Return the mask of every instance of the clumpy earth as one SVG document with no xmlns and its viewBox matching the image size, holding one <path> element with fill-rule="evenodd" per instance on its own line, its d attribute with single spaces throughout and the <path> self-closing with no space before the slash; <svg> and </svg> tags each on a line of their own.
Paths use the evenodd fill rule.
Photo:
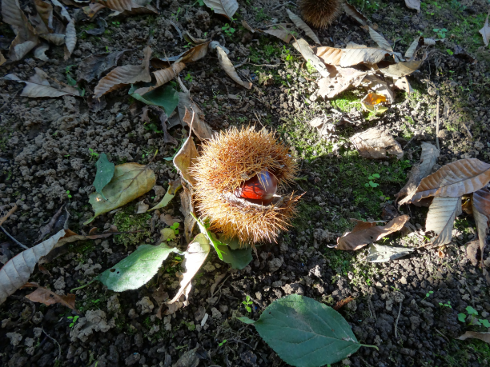
<svg viewBox="0 0 490 367">
<path fill-rule="evenodd" d="M 230 50 L 230 58 L 242 76 L 255 84 L 247 91 L 227 77 L 213 53 L 187 67 L 179 74 L 214 130 L 253 125 L 276 131 L 300 163 L 299 179 L 289 190 L 304 193 L 293 228 L 282 235 L 277 244 L 261 245 L 251 264 L 241 271 L 231 269 L 212 252 L 195 278 L 189 306 L 160 319 L 155 316 L 161 302 L 176 292 L 181 259 L 172 257 L 150 283 L 138 290 L 114 293 L 97 282 L 75 292 L 79 316 L 63 305 L 44 306 L 22 297 L 32 290 L 19 290 L 0 306 L 0 358 L 2 366 L 286 366 L 253 329 L 235 318 L 244 315 L 256 319 L 271 302 L 289 294 L 302 294 L 331 306 L 351 295 L 355 299 L 340 310 L 361 343 L 376 345 L 378 349 L 364 348 L 336 365 L 367 366 L 489 366 L 490 346 L 479 340 L 455 340 L 467 330 L 484 330 L 462 324 L 457 317 L 471 305 L 482 318 L 490 319 L 490 292 L 480 270 L 467 259 L 465 244 L 476 235 L 474 219 L 463 214 L 456 220 L 453 241 L 442 249 L 419 249 L 403 259 L 377 264 L 365 262 L 366 250 L 350 253 L 330 249 L 339 234 L 352 227 L 349 218 L 382 220 L 384 207 L 394 202 L 394 195 L 405 184 L 410 167 L 419 160 L 421 141 L 436 142 L 436 96 L 440 96 L 439 166 L 461 158 L 474 157 L 490 163 L 490 52 L 477 31 L 483 26 L 489 3 L 483 0 L 423 1 L 421 13 L 407 9 L 403 1 L 351 1 L 399 51 L 404 52 L 416 36 L 441 38 L 420 69 L 409 77 L 414 93 L 397 92 L 396 101 L 382 116 L 369 116 L 359 107 L 364 90 L 351 90 L 329 101 L 316 95 L 318 75 L 292 47 L 275 38 L 251 33 L 241 26 L 241 19 L 256 27 L 288 21 L 284 6 L 296 11 L 294 2 L 242 1 L 232 24 L 199 2 L 161 0 L 155 3 L 161 14 L 108 18 L 109 11 L 103 9 L 95 18 L 107 18 L 107 29 L 97 37 L 85 32 L 99 26 L 80 13 L 76 25 L 79 43 L 70 60 L 62 61 L 62 47 L 51 49 L 48 63 L 31 58 L 0 67 L 2 76 L 11 72 L 26 81 L 38 66 L 54 79 L 66 83 L 68 72 L 75 78 L 80 61 L 91 54 L 126 50 L 118 65 L 139 64 L 144 46 L 151 46 L 156 57 L 178 55 L 188 46 L 177 30 L 219 41 Z M 62 228 L 66 218 L 69 228 L 78 233 L 88 233 L 92 225 L 102 230 L 114 225 L 121 231 L 144 231 L 72 244 L 30 279 L 63 295 L 83 285 L 145 243 L 157 244 L 160 230 L 168 226 L 159 217 L 167 215 L 182 219 L 179 200 L 152 214 L 135 214 L 138 201 L 153 205 L 162 198 L 169 181 L 178 177 L 170 161 L 163 159 L 174 156 L 179 146 L 164 143 L 157 116 L 147 124 L 141 118 L 142 104 L 128 97 L 128 87 L 108 94 L 100 104 L 91 98 L 96 81 L 82 85 L 86 92 L 84 98 L 31 99 L 18 96 L 23 85 L 1 80 L 0 189 L 1 207 L 4 214 L 17 203 L 19 208 L 2 226 L 23 244 L 34 245 L 40 230 L 64 204 L 66 209 L 52 231 Z M 147 164 L 158 150 L 149 166 L 157 174 L 157 185 L 150 193 L 118 210 L 99 216 L 89 227 L 81 224 L 93 215 L 87 197 L 92 191 L 97 155 L 105 152 L 116 165 L 127 161 Z M 381 126 L 400 142 L 405 152 L 403 160 L 370 161 L 360 157 L 347 138 L 372 126 Z M 317 33 L 323 45 L 343 47 L 349 42 L 372 45 L 369 35 L 344 14 L 328 28 Z M 427 209 L 403 206 L 399 212 L 410 215 L 417 232 L 407 236 L 396 234 L 388 238 L 388 244 L 418 246 L 427 241 L 423 232 Z M 23 250 L 1 232 L 2 263 Z M 329 118 L 333 128 L 323 135 L 307 123 L 319 115 Z M 189 133 L 178 124 L 169 133 L 180 142 Z M 0 25 L 5 38 L 14 36 L 4 23 Z M 366 186 L 376 172 L 378 187 Z"/>
</svg>

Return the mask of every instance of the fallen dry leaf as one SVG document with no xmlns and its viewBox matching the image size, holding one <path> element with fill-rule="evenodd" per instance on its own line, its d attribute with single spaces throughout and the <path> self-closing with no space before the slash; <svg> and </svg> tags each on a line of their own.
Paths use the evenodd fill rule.
<svg viewBox="0 0 490 367">
<path fill-rule="evenodd" d="M 394 84 L 396 88 L 403 90 L 409 95 L 413 94 L 413 90 L 409 82 L 407 77 L 404 77 L 399 79 L 394 80 L 395 83 Z"/>
<path fill-rule="evenodd" d="M 284 42 L 289 44 L 293 36 L 292 35 L 293 30 L 286 28 L 288 27 L 278 24 L 268 29 L 263 31 L 264 33 L 269 34 L 276 37 Z"/>
<path fill-rule="evenodd" d="M 217 14 L 221 14 L 228 18 L 230 20 L 231 20 L 233 16 L 238 9 L 238 2 L 235 0 L 203 0 L 204 4 L 210 8 Z"/>
<path fill-rule="evenodd" d="M 318 89 L 318 94 L 324 98 L 333 98 L 342 92 L 350 88 L 359 86 L 364 79 L 367 73 L 353 68 L 342 68 L 338 67 L 337 70 L 337 74 L 333 77 L 324 77 L 318 81 L 319 91 Z"/>
<path fill-rule="evenodd" d="M 340 65 L 340 61 L 342 56 L 342 49 L 335 48 L 333 47 L 322 46 L 316 48 L 316 52 L 315 54 L 326 64 L 332 65 L 337 66 L 335 65 Z"/>
<path fill-rule="evenodd" d="M 439 156 L 440 152 L 434 145 L 423 141 L 422 146 L 422 151 L 419 164 L 413 166 L 411 171 L 409 175 L 409 178 L 405 186 L 396 194 L 397 200 L 402 197 L 405 197 L 397 203 L 400 205 L 407 203 L 412 197 L 416 192 L 418 186 L 421 180 L 429 174 L 436 163 Z"/>
<path fill-rule="evenodd" d="M 107 54 L 95 54 L 83 59 L 78 67 L 77 74 L 77 81 L 84 80 L 90 82 L 97 77 L 100 78 L 103 73 L 108 70 L 117 65 L 119 58 L 128 50 L 121 50 L 123 51 L 118 51 Z"/>
<path fill-rule="evenodd" d="M 392 52 L 393 52 L 393 50 L 391 46 L 387 40 L 381 34 L 377 32 L 372 28 L 368 26 L 369 33 L 371 38 L 377 43 L 379 47 L 387 51 Z"/>
<path fill-rule="evenodd" d="M 217 45 L 216 50 L 220 65 L 229 77 L 237 83 L 248 89 L 251 89 L 252 85 L 252 83 L 243 81 L 238 75 L 233 65 L 228 57 L 222 47 L 218 46 Z"/>
<path fill-rule="evenodd" d="M 134 93 L 142 95 L 160 86 L 165 84 L 176 77 L 185 67 L 185 64 L 182 62 L 178 62 L 171 65 L 170 67 L 154 72 L 153 73 L 156 79 L 156 85 L 149 87 L 145 87 L 137 89 Z"/>
<path fill-rule="evenodd" d="M 392 90 L 388 85 L 388 83 L 377 76 L 368 74 L 364 78 L 360 84 L 370 90 L 374 91 L 378 94 L 383 95 L 386 99 L 386 104 L 391 104 L 395 102 L 395 98 L 394 94 Z"/>
<path fill-rule="evenodd" d="M 189 134 L 189 136 L 173 159 L 173 163 L 177 170 L 180 174 L 183 179 L 191 185 L 195 184 L 195 179 L 190 175 L 189 170 L 191 166 L 194 159 L 198 157 L 198 153 L 196 147 L 192 138 L 192 128 Z"/>
<path fill-rule="evenodd" d="M 192 124 L 192 129 L 196 135 L 201 141 L 203 140 L 212 138 L 213 132 L 211 128 L 205 121 L 200 119 L 199 116 L 203 112 L 199 109 L 196 113 L 196 111 L 190 111 L 186 106 L 185 111 L 186 111 L 183 120 L 190 128 L 193 117 L 192 116 L 194 112 L 194 120 Z"/>
<path fill-rule="evenodd" d="M 20 60 L 38 44 L 39 40 L 34 29 L 24 13 L 21 9 L 18 0 L 2 0 L 2 16 L 4 22 L 11 25 L 16 36 L 10 45 L 8 57 L 10 61 L 16 61 Z"/>
<path fill-rule="evenodd" d="M 367 25 L 368 21 L 366 17 L 359 12 L 355 7 L 344 1 L 343 0 L 342 5 L 342 6 L 347 15 L 348 15 L 357 21 L 359 24 L 363 25 Z"/>
<path fill-rule="evenodd" d="M 6 60 L 3 54 L 0 52 L 0 66 L 4 64 L 6 61 Z"/>
<path fill-rule="evenodd" d="M 75 307 L 75 294 L 59 295 L 48 289 L 40 286 L 36 283 L 26 283 L 22 288 L 29 287 L 38 287 L 35 291 L 25 296 L 28 299 L 34 302 L 42 303 L 48 306 L 58 303 L 78 312 Z"/>
<path fill-rule="evenodd" d="M 426 221 L 426 231 L 434 231 L 437 236 L 429 245 L 431 247 L 437 247 L 451 242 L 452 238 L 452 232 L 455 218 L 462 213 L 461 206 L 461 198 L 435 197 L 430 206 Z"/>
<path fill-rule="evenodd" d="M 65 44 L 66 46 L 64 59 L 66 60 L 70 57 L 76 46 L 77 38 L 76 34 L 75 21 L 73 18 L 68 24 L 66 28 Z"/>
<path fill-rule="evenodd" d="M 316 44 L 321 44 L 318 38 L 311 28 L 298 16 L 292 12 L 288 9 L 286 9 L 288 15 L 291 20 L 295 25 L 295 26 L 304 31 L 306 35 L 312 39 Z"/>
<path fill-rule="evenodd" d="M 301 38 L 302 39 L 295 40 L 292 45 L 297 51 L 301 53 L 305 60 L 309 61 L 315 69 L 319 72 L 322 77 L 330 77 L 330 72 L 320 58 L 314 53 L 309 45 L 305 40 Z"/>
<path fill-rule="evenodd" d="M 417 10 L 419 13 L 420 11 L 420 0 L 405 0 L 405 2 L 406 6 L 410 9 Z"/>
<path fill-rule="evenodd" d="M 195 220 L 194 213 L 193 198 L 192 189 L 184 185 L 183 190 L 180 194 L 181 202 L 180 212 L 184 215 L 184 234 L 187 242 L 190 242 L 197 221 Z"/>
<path fill-rule="evenodd" d="M 472 193 L 481 189 L 490 181 L 490 165 L 475 158 L 463 159 L 447 164 L 434 173 L 421 180 L 416 192 L 410 202 L 416 202 L 423 198 L 431 196 L 450 197 L 461 197 L 466 194 Z"/>
<path fill-rule="evenodd" d="M 490 41 L 490 28 L 489 23 L 490 11 L 489 14 L 487 16 L 485 23 L 483 27 L 479 32 L 482 35 L 485 46 L 488 46 Z"/>
<path fill-rule="evenodd" d="M 184 63 L 188 63 L 197 61 L 201 59 L 206 56 L 208 51 L 208 47 L 211 41 L 207 41 L 207 42 L 199 44 L 196 46 L 183 53 L 181 57 L 176 61 L 176 63 L 180 62 Z"/>
<path fill-rule="evenodd" d="M 473 215 L 476 223 L 478 233 L 480 253 L 481 255 L 480 260 L 482 269 L 486 279 L 488 283 L 490 279 L 488 272 L 485 266 L 483 260 L 484 250 L 486 246 L 486 241 L 488 228 L 488 224 L 490 217 L 490 190 L 486 187 L 485 187 L 473 193 L 471 202 Z"/>
<path fill-rule="evenodd" d="M 354 66 L 362 63 L 370 65 L 372 64 L 376 64 L 384 59 L 386 55 L 390 55 L 390 52 L 381 49 L 373 48 L 352 48 L 348 49 L 342 49 L 342 55 L 339 66 L 345 67 Z"/>
<path fill-rule="evenodd" d="M 49 59 L 46 55 L 45 52 L 49 50 L 49 45 L 45 43 L 43 43 L 37 47 L 36 48 L 34 51 L 34 57 L 40 60 L 45 61 L 49 61 Z M 1 66 L 1 61 L 0 64 Z"/>
<path fill-rule="evenodd" d="M 148 45 L 143 51 L 144 55 L 143 61 L 141 65 L 129 65 L 118 67 L 111 71 L 110 73 L 100 80 L 94 90 L 94 94 L 96 98 L 100 98 L 102 95 L 126 85 L 142 81 L 147 82 L 151 82 L 151 76 L 149 72 L 149 62 L 152 51 Z"/>
<path fill-rule="evenodd" d="M 404 55 L 406 59 L 411 59 L 413 58 L 418 47 L 421 39 L 421 36 L 417 36 L 407 50 Z"/>
<path fill-rule="evenodd" d="M 373 93 L 368 93 L 361 101 L 362 106 L 368 111 L 375 111 L 376 105 L 380 104 L 381 103 L 386 102 L 386 98 L 384 95 Z"/>
<path fill-rule="evenodd" d="M 399 159 L 403 158 L 404 153 L 399 143 L 389 134 L 376 127 L 374 127 L 352 136 L 350 140 L 358 150 L 361 156 L 367 158 L 380 159 L 387 158 L 387 154 L 394 155 Z"/>
<path fill-rule="evenodd" d="M 393 219 L 384 226 L 376 226 L 375 223 L 357 221 L 357 224 L 352 231 L 337 239 L 337 246 L 333 248 L 340 250 L 357 250 L 390 234 L 400 230 L 410 218 L 407 214 Z"/>
<path fill-rule="evenodd" d="M 413 60 L 411 61 L 399 62 L 395 64 L 389 66 L 378 70 L 385 75 L 394 78 L 400 78 L 409 75 L 418 69 L 422 64 L 424 60 Z"/>
<path fill-rule="evenodd" d="M 333 309 L 337 310 L 337 311 L 343 307 L 347 304 L 354 300 L 355 299 L 351 296 L 348 297 L 343 299 L 337 302 L 333 307 Z"/>
<path fill-rule="evenodd" d="M 472 264 L 473 266 L 477 266 L 480 261 L 477 256 L 479 248 L 480 248 L 480 242 L 477 238 L 477 240 L 470 241 L 470 242 L 466 244 L 466 256 Z"/>
<path fill-rule="evenodd" d="M 463 335 L 455 339 L 464 340 L 465 340 L 469 338 L 473 338 L 481 340 L 489 344 L 490 344 L 490 332 L 482 332 L 466 331 Z"/>
</svg>

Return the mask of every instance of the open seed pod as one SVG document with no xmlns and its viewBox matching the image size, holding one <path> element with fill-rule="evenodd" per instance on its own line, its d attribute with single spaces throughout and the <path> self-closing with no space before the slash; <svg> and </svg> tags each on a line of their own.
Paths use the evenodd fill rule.
<svg viewBox="0 0 490 367">
<path fill-rule="evenodd" d="M 293 180 L 297 169 L 296 163 L 288 153 L 288 148 L 277 140 L 273 134 L 263 130 L 258 132 L 251 128 L 236 129 L 232 128 L 215 136 L 203 144 L 201 154 L 195 161 L 190 171 L 195 180 L 196 206 L 202 217 L 206 217 L 210 220 L 211 230 L 221 234 L 226 238 L 238 238 L 241 244 L 250 245 L 263 241 L 276 241 L 279 232 L 287 228 L 294 213 L 294 207 L 298 199 L 292 195 L 284 198 L 276 194 L 276 190 Z"/>
</svg>

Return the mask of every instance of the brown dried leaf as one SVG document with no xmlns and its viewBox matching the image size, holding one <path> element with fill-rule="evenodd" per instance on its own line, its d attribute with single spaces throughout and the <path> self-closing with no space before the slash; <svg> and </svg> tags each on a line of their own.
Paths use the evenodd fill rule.
<svg viewBox="0 0 490 367">
<path fill-rule="evenodd" d="M 65 36 L 64 34 L 54 33 L 46 33 L 40 35 L 41 38 L 49 42 L 58 46 L 66 44 L 65 43 Z"/>
<path fill-rule="evenodd" d="M 119 59 L 127 50 L 118 51 L 108 54 L 95 54 L 83 59 L 78 68 L 77 75 L 77 81 L 84 80 L 90 83 L 95 77 L 100 78 L 103 73 L 116 65 Z"/>
<path fill-rule="evenodd" d="M 235 0 L 203 0 L 205 5 L 212 9 L 216 14 L 221 14 L 228 18 L 230 21 L 238 8 L 238 2 Z"/>
<path fill-rule="evenodd" d="M 430 246 L 433 247 L 441 246 L 451 242 L 452 238 L 452 233 L 455 217 L 461 214 L 461 198 L 435 197 L 430 206 L 426 221 L 426 231 L 434 231 L 438 236 L 431 242 Z"/>
<path fill-rule="evenodd" d="M 389 67 L 379 69 L 383 74 L 392 77 L 400 78 L 409 75 L 418 69 L 422 64 L 424 60 L 414 60 L 410 61 L 401 62 L 388 66 Z"/>
<path fill-rule="evenodd" d="M 450 197 L 459 197 L 479 190 L 485 186 L 490 180 L 490 165 L 475 158 L 469 158 L 456 161 L 448 164 L 442 167 L 436 172 L 423 179 L 417 189 L 416 193 L 410 201 L 415 202 L 423 198 L 431 196 Z"/>
<path fill-rule="evenodd" d="M 295 26 L 304 31 L 306 35 L 312 39 L 316 44 L 321 44 L 318 38 L 311 28 L 298 16 L 290 11 L 289 9 L 286 9 L 287 12 L 289 17 L 295 25 Z"/>
<path fill-rule="evenodd" d="M 377 94 L 381 94 L 385 97 L 388 104 L 391 104 L 395 102 L 394 94 L 392 90 L 388 85 L 389 84 L 375 75 L 366 75 L 361 84 L 362 85 L 369 89 L 377 92 Z"/>
<path fill-rule="evenodd" d="M 405 56 L 406 59 L 412 59 L 415 54 L 420 42 L 421 36 L 417 36 L 407 50 L 404 56 Z"/>
<path fill-rule="evenodd" d="M 284 26 L 277 25 L 263 31 L 265 33 L 269 34 L 278 38 L 289 45 L 290 40 L 291 42 L 292 36 L 292 30 L 289 29 Z"/>
<path fill-rule="evenodd" d="M 43 43 L 37 47 L 34 51 L 34 57 L 43 61 L 49 61 L 49 59 L 45 54 L 45 52 L 49 50 L 49 45 L 45 43 Z M 1 66 L 1 62 L 0 64 Z"/>
<path fill-rule="evenodd" d="M 359 86 L 366 76 L 366 72 L 362 71 L 352 68 L 337 68 L 338 74 L 334 77 L 326 77 L 319 80 L 318 83 L 319 89 L 318 94 L 325 98 L 332 98 L 344 91 L 352 87 Z"/>
<path fill-rule="evenodd" d="M 151 82 L 151 76 L 149 72 L 149 61 L 152 51 L 148 45 L 143 51 L 144 53 L 144 59 L 141 65 L 128 65 L 116 68 L 103 78 L 98 83 L 94 90 L 94 94 L 96 98 L 100 98 L 102 95 L 126 85 L 142 81 L 147 82 Z"/>
<path fill-rule="evenodd" d="M 394 84 L 396 88 L 403 90 L 409 95 L 413 94 L 413 90 L 407 78 L 408 77 L 402 77 L 404 78 L 397 79 Z"/>
<path fill-rule="evenodd" d="M 342 56 L 342 49 L 334 48 L 335 47 L 320 46 L 322 47 L 317 47 L 316 51 L 316 55 L 326 64 L 332 65 L 337 66 L 335 65 L 340 65 L 340 61 Z"/>
<path fill-rule="evenodd" d="M 303 38 L 296 40 L 292 44 L 296 50 L 300 52 L 305 59 L 311 63 L 320 74 L 323 78 L 330 77 L 330 73 L 322 60 L 314 53 L 309 45 Z"/>
<path fill-rule="evenodd" d="M 404 187 L 395 195 L 397 199 L 405 196 L 405 198 L 400 201 L 399 204 L 400 205 L 407 203 L 415 193 L 420 182 L 420 181 L 430 173 L 438 158 L 441 152 L 432 144 L 423 141 L 422 146 L 422 151 L 419 164 L 413 166 L 411 171 L 409 175 L 409 179 Z"/>
<path fill-rule="evenodd" d="M 25 296 L 28 299 L 34 302 L 42 303 L 47 306 L 59 303 L 69 308 L 78 312 L 75 307 L 75 294 L 59 295 L 50 290 L 40 286 L 35 283 L 27 283 L 22 287 L 38 287 L 35 291 Z"/>
<path fill-rule="evenodd" d="M 485 23 L 483 27 L 479 32 L 482 35 L 485 46 L 488 46 L 490 41 L 490 28 L 489 23 L 490 11 L 489 14 L 487 16 Z"/>
<path fill-rule="evenodd" d="M 210 41 L 207 39 L 203 39 L 194 37 L 187 31 L 185 31 L 183 35 L 184 39 L 188 42 L 192 43 L 196 45 L 206 43 Z"/>
<path fill-rule="evenodd" d="M 179 59 L 175 62 L 187 63 L 194 62 L 199 60 L 206 56 L 208 51 L 208 47 L 211 41 L 207 41 L 207 42 L 199 44 L 185 52 L 180 59 Z"/>
<path fill-rule="evenodd" d="M 405 2 L 406 6 L 410 9 L 417 10 L 419 13 L 420 11 L 420 0 L 405 0 Z"/>
<path fill-rule="evenodd" d="M 85 14 L 90 18 L 93 18 L 97 13 L 97 12 L 106 7 L 103 4 L 99 3 L 90 3 L 87 7 L 83 7 L 82 9 Z"/>
<path fill-rule="evenodd" d="M 379 33 L 374 30 L 374 29 L 368 26 L 370 37 L 377 43 L 379 47 L 387 51 L 392 52 L 393 52 L 393 50 L 391 46 L 387 40 Z"/>
<path fill-rule="evenodd" d="M 4 64 L 6 61 L 6 60 L 3 54 L 0 52 L 0 66 Z"/>
<path fill-rule="evenodd" d="M 363 25 L 367 25 L 368 21 L 366 17 L 359 12 L 355 7 L 343 1 L 342 6 L 347 15 L 348 15 L 354 19 L 360 24 Z"/>
<path fill-rule="evenodd" d="M 484 250 L 486 245 L 486 241 L 488 228 L 488 224 L 490 217 L 490 190 L 486 187 L 485 187 L 473 193 L 473 196 L 471 201 L 472 205 L 472 210 L 475 221 L 477 226 L 481 259 L 480 257 L 481 265 L 482 269 L 486 269 L 483 263 L 483 258 Z"/>
<path fill-rule="evenodd" d="M 62 4 L 57 0 L 51 0 L 52 4 L 59 9 L 60 13 L 64 19 L 68 22 L 70 22 L 72 18 L 70 16 L 64 5 Z"/>
<path fill-rule="evenodd" d="M 384 95 L 373 93 L 368 93 L 361 101 L 362 106 L 367 110 L 369 111 L 373 111 L 375 110 L 375 106 L 381 103 L 386 102 L 386 98 Z"/>
<path fill-rule="evenodd" d="M 69 59 L 76 46 L 77 38 L 76 34 L 75 21 L 73 18 L 68 24 L 66 28 L 65 45 L 66 45 L 64 58 L 65 60 Z"/>
<path fill-rule="evenodd" d="M 463 335 L 455 339 L 461 340 L 465 340 L 469 338 L 473 338 L 481 340 L 489 344 L 490 344 L 490 332 L 482 332 L 466 331 Z"/>
<path fill-rule="evenodd" d="M 355 228 L 352 231 L 337 239 L 337 245 L 335 248 L 339 250 L 357 250 L 388 235 L 401 229 L 410 218 L 407 214 L 393 219 L 384 226 L 376 226 L 372 223 L 359 221 Z"/>
<path fill-rule="evenodd" d="M 9 74 L 4 77 L 6 79 L 13 80 L 25 83 L 25 86 L 21 94 L 23 96 L 33 98 L 54 98 L 66 95 L 73 95 L 78 96 L 80 92 L 70 90 L 62 91 L 58 89 L 51 87 L 47 79 L 47 74 L 39 68 L 35 68 L 35 74 L 27 81 L 23 81 L 13 74 Z"/>
<path fill-rule="evenodd" d="M 347 67 L 357 65 L 362 63 L 369 64 L 375 64 L 383 60 L 385 56 L 390 54 L 390 52 L 381 49 L 373 48 L 360 48 L 354 49 L 343 49 L 342 58 L 341 56 L 340 66 Z"/>
<path fill-rule="evenodd" d="M 477 266 L 479 262 L 479 260 L 477 256 L 479 248 L 480 248 L 480 241 L 477 239 L 466 244 L 466 256 L 473 266 Z"/>
<path fill-rule="evenodd" d="M 153 73 L 156 79 L 157 84 L 153 87 L 153 89 L 164 84 L 165 84 L 174 78 L 185 68 L 185 64 L 182 62 L 178 62 L 173 64 L 169 67 L 165 69 L 154 72 Z M 138 91 L 135 92 L 138 93 Z"/>
<path fill-rule="evenodd" d="M 380 159 L 387 158 L 387 154 L 395 155 L 399 159 L 403 158 L 404 153 L 399 143 L 389 134 L 375 127 L 360 133 L 358 133 L 351 137 L 350 140 L 359 151 L 360 155 L 366 158 Z"/>
<path fill-rule="evenodd" d="M 188 188 L 184 184 L 183 190 L 180 194 L 181 202 L 181 206 L 180 210 L 184 216 L 184 232 L 187 243 L 191 241 L 193 232 L 196 224 L 197 223 L 193 214 L 194 214 L 193 198 L 192 189 Z"/>
<path fill-rule="evenodd" d="M 348 297 L 343 299 L 337 302 L 333 307 L 333 309 L 335 309 L 337 311 L 343 307 L 347 304 L 354 300 L 355 299 L 351 296 Z"/>
<path fill-rule="evenodd" d="M 189 174 L 189 169 L 191 166 L 194 159 L 198 157 L 198 153 L 196 147 L 192 138 L 192 131 L 191 129 L 189 136 L 173 159 L 173 163 L 177 170 L 180 174 L 182 178 L 192 186 L 195 182 L 194 178 Z"/>
<path fill-rule="evenodd" d="M 192 129 L 196 135 L 201 141 L 205 139 L 209 139 L 213 137 L 213 132 L 211 128 L 205 121 L 200 119 L 199 116 L 202 112 L 201 110 L 191 112 L 186 106 L 185 110 L 185 114 L 183 120 L 190 128 L 193 117 L 193 112 L 194 112 L 194 121 L 192 124 Z M 195 107 L 198 108 L 196 104 Z"/>
<path fill-rule="evenodd" d="M 222 47 L 218 46 L 217 45 L 216 50 L 220 65 L 229 77 L 237 83 L 250 90 L 252 86 L 252 82 L 246 82 L 242 81 L 240 77 L 238 75 L 233 65 L 226 54 Z"/>
</svg>

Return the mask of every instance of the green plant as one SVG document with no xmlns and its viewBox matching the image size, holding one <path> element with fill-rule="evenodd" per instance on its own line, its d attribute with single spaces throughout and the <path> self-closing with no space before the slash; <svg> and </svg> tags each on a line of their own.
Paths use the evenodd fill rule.
<svg viewBox="0 0 490 367">
<path fill-rule="evenodd" d="M 176 21 L 178 21 L 178 17 L 180 12 L 181 12 L 182 9 L 179 7 L 176 13 L 171 15 Z"/>
<path fill-rule="evenodd" d="M 242 302 L 247 312 L 250 313 L 252 312 L 252 308 L 249 306 L 253 305 L 253 301 L 251 299 L 249 295 L 247 295 L 246 298 L 246 300 Z"/>
<path fill-rule="evenodd" d="M 439 302 L 439 306 L 444 307 L 452 308 L 450 301 L 447 301 L 447 303 L 443 303 Z"/>
<path fill-rule="evenodd" d="M 449 31 L 445 28 L 436 28 L 432 30 L 437 34 L 437 35 L 440 39 L 444 39 L 446 36 L 446 32 Z"/>
<path fill-rule="evenodd" d="M 380 178 L 380 175 L 376 173 L 375 173 L 368 176 L 369 182 L 365 184 L 365 187 L 370 187 L 374 188 L 379 186 L 379 184 L 373 181 Z"/>
<path fill-rule="evenodd" d="M 190 81 L 188 82 L 192 83 L 193 79 L 192 75 L 188 72 L 184 79 L 187 81 Z"/>
<path fill-rule="evenodd" d="M 67 190 L 66 192 L 68 199 L 71 199 L 72 197 L 71 193 L 70 195 L 70 190 Z"/>
<path fill-rule="evenodd" d="M 69 325 L 70 329 L 71 328 L 74 326 L 77 321 L 79 317 L 78 315 L 76 316 L 68 316 L 67 318 L 72 321 L 71 322 Z"/>
<path fill-rule="evenodd" d="M 433 291 L 429 291 L 428 294 L 427 292 L 424 298 L 425 300 L 427 298 L 434 293 Z"/>
<path fill-rule="evenodd" d="M 176 222 L 171 226 L 170 227 L 174 232 L 175 235 L 178 235 L 179 234 L 179 230 L 178 229 L 180 225 L 180 223 L 178 222 Z"/>
<path fill-rule="evenodd" d="M 218 344 L 219 347 L 223 346 L 227 341 L 225 338 L 223 341 Z"/>
<path fill-rule="evenodd" d="M 99 153 L 95 152 L 93 149 L 89 148 L 90 160 L 95 159 L 93 160 L 97 160 L 99 156 Z"/>
<path fill-rule="evenodd" d="M 458 320 L 463 323 L 469 322 L 468 323 L 468 325 L 477 326 L 482 326 L 486 328 L 490 328 L 490 323 L 488 320 L 484 319 L 479 319 L 475 316 L 478 316 L 478 311 L 477 311 L 472 307 L 467 305 L 466 309 L 468 316 L 467 318 L 467 315 L 463 313 L 459 313 L 458 316 Z"/>
<path fill-rule="evenodd" d="M 222 29 L 226 35 L 231 36 L 232 36 L 234 32 L 235 33 L 236 30 L 233 28 L 227 23 L 222 27 Z"/>
</svg>

